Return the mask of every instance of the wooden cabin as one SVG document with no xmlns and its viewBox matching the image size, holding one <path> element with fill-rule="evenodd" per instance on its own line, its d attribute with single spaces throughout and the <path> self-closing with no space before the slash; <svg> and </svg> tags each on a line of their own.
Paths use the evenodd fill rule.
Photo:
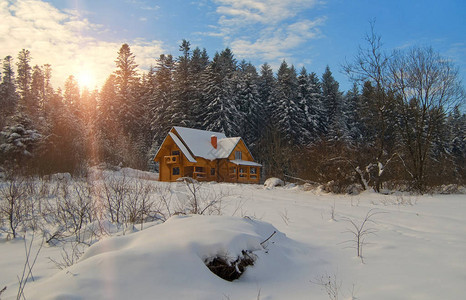
<svg viewBox="0 0 466 300">
<path fill-rule="evenodd" d="M 154 161 L 159 162 L 159 180 L 170 182 L 175 181 L 181 177 L 190 177 L 200 181 L 234 182 L 243 183 L 259 183 L 260 177 L 260 169 L 261 165 L 255 162 L 250 152 L 241 137 L 237 137 L 227 138 L 223 133 L 180 127 L 173 127 L 165 138 L 156 155 Z"/>
</svg>

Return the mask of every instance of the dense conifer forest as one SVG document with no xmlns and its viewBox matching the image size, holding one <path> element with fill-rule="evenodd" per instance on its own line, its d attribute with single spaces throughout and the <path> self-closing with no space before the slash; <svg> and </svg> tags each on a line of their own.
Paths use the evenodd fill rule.
<svg viewBox="0 0 466 300">
<path fill-rule="evenodd" d="M 183 39 L 178 56 L 162 53 L 148 72 L 138 71 L 137 59 L 128 44 L 123 44 L 115 56 L 115 71 L 109 75 L 100 90 L 81 89 L 73 75 L 68 77 L 63 89 L 52 87 L 53 65 L 31 65 L 32 53 L 23 48 L 15 58 L 8 56 L 2 59 L 0 91 L 0 163 L 4 172 L 9 170 L 40 175 L 62 172 L 79 173 L 96 164 L 119 165 L 148 170 L 157 170 L 152 159 L 171 126 L 181 126 L 222 132 L 229 136 L 242 136 L 257 161 L 264 165 L 262 177 L 275 176 L 288 179 L 293 177 L 308 181 L 331 184 L 333 191 L 345 192 L 350 185 L 358 184 L 366 189 L 401 188 L 424 192 L 443 184 L 464 184 L 466 180 L 466 115 L 459 110 L 465 96 L 457 68 L 430 48 L 415 48 L 387 53 L 381 49 L 380 38 L 374 34 L 367 36 L 367 49 L 362 48 L 356 58 L 341 67 L 355 83 L 351 90 L 342 92 L 329 67 L 321 75 L 304 68 L 297 69 L 284 60 L 276 71 L 266 63 L 257 68 L 246 60 L 238 61 L 228 47 L 210 58 L 205 49 L 193 48 Z"/>
</svg>

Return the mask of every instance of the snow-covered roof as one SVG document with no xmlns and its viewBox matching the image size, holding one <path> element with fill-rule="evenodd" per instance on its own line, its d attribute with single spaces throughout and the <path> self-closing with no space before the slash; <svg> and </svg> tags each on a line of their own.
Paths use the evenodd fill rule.
<svg viewBox="0 0 466 300">
<path fill-rule="evenodd" d="M 238 137 L 233 137 L 231 138 L 224 138 L 220 140 L 217 141 L 217 147 L 216 152 L 217 158 L 228 158 L 228 157 L 234 149 L 240 140 L 242 138 Z"/>
<path fill-rule="evenodd" d="M 201 157 L 210 160 L 225 158 L 229 156 L 240 140 L 240 137 L 227 138 L 224 134 L 219 132 L 207 131 L 189 128 L 175 126 L 173 127 L 181 139 L 185 144 L 192 154 L 194 156 Z M 212 135 L 217 137 L 217 150 L 212 146 L 211 139 Z"/>
<path fill-rule="evenodd" d="M 230 162 L 235 164 L 238 165 L 251 166 L 255 166 L 259 167 L 263 165 L 260 164 L 255 162 L 250 161 L 238 160 L 230 160 Z"/>
<path fill-rule="evenodd" d="M 175 134 L 171 132 L 169 132 L 170 137 L 174 140 L 175 144 L 178 146 L 181 151 L 190 162 L 196 163 L 197 161 L 193 158 L 191 154 L 185 146 Z"/>
</svg>

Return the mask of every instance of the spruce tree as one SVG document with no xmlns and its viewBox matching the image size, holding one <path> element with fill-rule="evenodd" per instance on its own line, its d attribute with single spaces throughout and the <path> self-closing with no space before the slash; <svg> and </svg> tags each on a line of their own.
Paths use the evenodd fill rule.
<svg viewBox="0 0 466 300">
<path fill-rule="evenodd" d="M 240 134 L 249 146 L 253 149 L 260 136 L 261 126 L 262 126 L 261 117 L 263 114 L 262 106 L 260 104 L 260 98 L 258 88 L 258 75 L 255 67 L 250 63 L 243 61 L 239 65 L 238 71 L 235 73 L 237 82 L 236 85 L 236 92 L 238 99 L 238 105 L 240 112 L 244 119 L 244 125 L 241 127 Z"/>
<path fill-rule="evenodd" d="M 330 141 L 337 141 L 344 138 L 344 126 L 342 110 L 342 94 L 339 90 L 339 84 L 334 78 L 330 69 L 328 65 L 322 77 L 322 85 L 323 107 L 325 111 L 326 116 L 325 121 L 325 130 L 326 138 Z"/>
<path fill-rule="evenodd" d="M 359 90 L 357 85 L 355 82 L 352 89 L 345 94 L 344 100 L 343 113 L 346 129 L 348 140 L 346 141 L 352 144 L 352 145 L 356 145 L 362 143 L 362 136 L 360 122 L 360 111 L 359 113 L 360 99 Z"/>
<path fill-rule="evenodd" d="M 207 68 L 202 77 L 203 93 L 201 105 L 204 111 L 200 116 L 202 124 L 202 129 L 222 132 L 228 136 L 238 136 L 240 132 L 240 128 L 244 122 L 244 116 L 238 108 L 238 100 L 235 91 L 235 85 L 233 79 L 236 69 L 236 61 L 230 49 L 226 48 L 220 54 L 216 53 L 211 64 Z"/>
<path fill-rule="evenodd" d="M 35 107 L 34 103 L 32 103 L 31 94 L 32 68 L 30 65 L 31 58 L 30 51 L 23 48 L 18 54 L 17 69 L 17 78 L 16 76 L 17 90 L 20 98 L 19 100 L 20 110 L 29 115 L 31 114 Z"/>
<path fill-rule="evenodd" d="M 155 72 L 155 76 L 152 81 L 155 86 L 153 89 L 153 93 L 149 98 L 149 104 L 152 117 L 150 125 L 151 130 L 154 135 L 153 142 L 156 145 L 160 145 L 171 126 L 169 118 L 167 116 L 167 111 L 172 103 L 173 102 L 174 88 L 173 76 L 175 65 L 172 55 L 167 55 L 161 54 L 159 58 L 156 62 Z"/>
<path fill-rule="evenodd" d="M 178 57 L 174 72 L 174 91 L 173 100 L 168 109 L 167 116 L 170 120 L 170 124 L 179 126 L 192 127 L 195 123 L 192 117 L 192 98 L 191 100 L 192 90 L 190 71 L 190 61 L 191 57 L 190 48 L 190 43 L 184 39 L 179 49 L 182 53 L 182 55 Z"/>
<path fill-rule="evenodd" d="M 12 63 L 13 58 L 10 56 L 6 56 L 3 61 L 2 80 L 0 84 L 0 129 L 6 125 L 7 118 L 11 116 L 15 112 L 18 100 L 18 96 L 16 92 L 16 88 L 13 68 Z"/>
<path fill-rule="evenodd" d="M 311 142 L 315 142 L 319 140 L 325 132 L 325 125 L 326 117 L 325 110 L 323 107 L 323 101 L 321 85 L 320 81 L 316 73 L 312 72 L 308 75 L 309 93 L 309 98 L 307 118 L 308 124 L 308 129 L 310 133 Z"/>
<path fill-rule="evenodd" d="M 99 156 L 105 161 L 109 163 L 115 164 L 119 163 L 118 159 L 115 159 L 114 152 L 114 146 L 119 137 L 119 135 L 123 133 L 120 127 L 118 120 L 115 116 L 117 116 L 117 93 L 116 76 L 112 73 L 107 79 L 101 89 L 99 96 L 99 100 L 97 116 L 97 128 L 99 143 Z"/>
<path fill-rule="evenodd" d="M 115 72 L 116 78 L 117 92 L 116 107 L 117 113 L 116 117 L 126 133 L 126 134 L 130 135 L 137 131 L 137 97 L 134 97 L 138 87 L 138 80 L 136 69 L 138 66 L 135 61 L 135 57 L 128 44 L 123 44 L 118 52 L 118 56 L 115 62 L 117 68 Z"/>
<path fill-rule="evenodd" d="M 260 99 L 259 104 L 261 106 L 263 114 L 262 116 L 257 116 L 261 119 L 260 122 L 262 125 L 261 136 L 265 128 L 271 125 L 272 107 L 272 97 L 274 89 L 275 89 L 276 81 L 272 68 L 265 62 L 261 67 L 260 76 L 258 80 L 258 90 Z"/>
<path fill-rule="evenodd" d="M 296 71 L 293 66 L 289 67 L 285 61 L 283 61 L 277 73 L 277 84 L 273 94 L 272 117 L 277 129 L 284 138 L 287 143 L 302 145 L 309 139 L 309 133 L 306 127 L 306 120 L 304 111 L 301 108 L 298 102 L 298 83 Z"/>
<path fill-rule="evenodd" d="M 190 110 L 192 125 L 193 128 L 202 128 L 203 121 L 200 117 L 204 111 L 202 105 L 202 98 L 203 92 L 202 81 L 203 75 L 206 69 L 210 62 L 207 53 L 206 49 L 201 50 L 197 47 L 193 50 L 189 66 L 189 80 L 191 87 L 191 101 Z"/>
</svg>

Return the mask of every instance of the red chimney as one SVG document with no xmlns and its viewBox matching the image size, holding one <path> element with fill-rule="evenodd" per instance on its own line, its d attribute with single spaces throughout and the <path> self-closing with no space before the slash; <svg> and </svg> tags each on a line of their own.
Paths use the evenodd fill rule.
<svg viewBox="0 0 466 300">
<path fill-rule="evenodd" d="M 217 149 L 217 137 L 214 135 L 212 135 L 211 138 L 211 143 L 214 148 Z"/>
</svg>

